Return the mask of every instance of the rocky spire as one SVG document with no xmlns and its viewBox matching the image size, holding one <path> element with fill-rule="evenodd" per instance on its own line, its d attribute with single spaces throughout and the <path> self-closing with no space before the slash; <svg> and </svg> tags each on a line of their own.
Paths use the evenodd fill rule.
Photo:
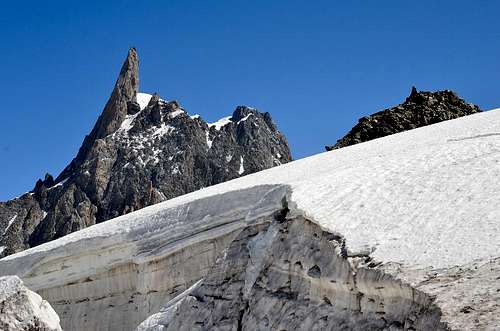
<svg viewBox="0 0 500 331">
<path fill-rule="evenodd" d="M 102 113 L 99 117 L 91 133 L 85 137 L 84 141 L 76 157 L 63 171 L 56 180 L 56 183 L 68 177 L 87 155 L 96 139 L 102 138 L 114 132 L 119 128 L 126 116 L 129 108 L 134 108 L 138 110 L 139 106 L 136 99 L 139 87 L 139 61 L 136 49 L 133 47 L 129 49 L 126 59 L 123 64 L 111 95 L 106 104 Z"/>
<path fill-rule="evenodd" d="M 411 89 L 410 97 L 414 96 L 418 94 L 418 92 L 415 86 L 412 86 L 412 91 Z"/>
<path fill-rule="evenodd" d="M 127 57 L 122 67 L 114 88 L 108 101 L 91 134 L 94 139 L 102 138 L 116 131 L 120 126 L 127 114 L 127 107 L 129 103 L 136 102 L 136 97 L 138 92 L 139 82 L 138 68 L 139 64 L 138 56 L 135 48 L 131 48 L 128 53 Z"/>
</svg>

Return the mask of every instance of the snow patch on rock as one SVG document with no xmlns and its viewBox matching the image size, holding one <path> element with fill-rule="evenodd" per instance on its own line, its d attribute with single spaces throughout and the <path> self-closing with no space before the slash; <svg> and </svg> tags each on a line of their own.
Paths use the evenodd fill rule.
<svg viewBox="0 0 500 331">
<path fill-rule="evenodd" d="M 206 134 L 206 141 L 208 149 L 210 149 L 212 147 L 213 141 L 210 137 L 210 133 L 207 129 Z"/>
<path fill-rule="evenodd" d="M 166 135 L 172 133 L 175 129 L 175 127 L 162 123 L 161 126 L 154 130 L 151 134 L 152 137 L 154 137 Z"/>
<path fill-rule="evenodd" d="M 240 156 L 240 164 L 238 172 L 239 175 L 243 174 L 245 170 L 244 167 L 244 160 L 242 156 Z"/>
<path fill-rule="evenodd" d="M 143 93 L 137 93 L 137 101 L 140 107 L 140 110 L 144 110 L 146 108 L 150 101 L 152 97 L 152 95 L 151 94 Z"/>
<path fill-rule="evenodd" d="M 232 123 L 232 119 L 231 121 L 232 116 L 226 116 L 228 117 L 224 117 L 213 123 L 208 123 L 209 127 L 216 127 L 214 128 L 218 131 L 224 126 L 230 123 Z"/>
<path fill-rule="evenodd" d="M 239 124 L 245 121 L 251 116 L 253 116 L 253 113 L 250 113 L 244 117 L 237 122 L 237 124 Z"/>
<path fill-rule="evenodd" d="M 2 235 L 2 236 L 6 234 L 9 229 L 16 219 L 18 215 L 16 213 L 9 221 Z"/>
<path fill-rule="evenodd" d="M 121 132 L 126 133 L 133 127 L 133 122 L 135 119 L 140 113 L 139 111 L 138 113 L 131 115 L 127 115 L 124 120 L 120 126 L 120 128 L 114 134 Z"/>
<path fill-rule="evenodd" d="M 185 111 L 181 109 L 178 109 L 169 113 L 170 118 L 174 118 L 181 114 L 184 114 L 185 112 Z"/>
</svg>

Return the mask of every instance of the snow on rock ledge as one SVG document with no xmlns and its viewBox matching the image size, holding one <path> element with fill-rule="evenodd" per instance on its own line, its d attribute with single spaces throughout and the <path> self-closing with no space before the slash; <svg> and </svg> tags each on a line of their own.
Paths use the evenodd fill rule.
<svg viewBox="0 0 500 331">
<path fill-rule="evenodd" d="M 31 331 L 60 331 L 59 318 L 48 302 L 42 299 L 39 295 L 25 287 L 20 279 L 16 276 L 0 277 L 0 330 L 9 331 L 18 331 L 22 330 Z"/>
<path fill-rule="evenodd" d="M 389 291 L 374 302 L 386 302 L 398 291 L 394 284 L 402 284 L 402 297 L 419 290 L 424 299 L 434 298 L 433 304 L 442 312 L 441 321 L 453 329 L 493 329 L 500 324 L 500 281 L 497 277 L 500 269 L 500 165 L 500 111 L 496 110 L 444 122 L 317 155 L 187 194 L 92 227 L 0 260 L 0 274 L 18 274 L 25 282 L 50 302 L 62 318 L 62 327 L 73 330 L 132 330 L 149 316 L 160 312 L 166 303 L 206 276 L 224 251 L 248 226 L 267 222 L 287 205 L 290 220 L 304 219 L 343 239 L 341 256 L 355 262 L 368 257 L 377 276 L 390 278 Z M 304 278 L 317 292 L 310 297 L 316 300 L 330 289 L 312 264 L 304 274 L 315 279 Z M 376 296 L 375 282 L 360 271 L 358 292 Z M 350 309 L 359 307 L 346 290 L 336 303 L 327 295 L 331 304 Z M 263 274 L 276 276 L 293 274 L 286 267 L 282 272 Z M 349 274 L 360 270 L 343 264 Z M 371 312 L 373 302 L 367 301 L 364 306 Z"/>
<path fill-rule="evenodd" d="M 152 97 L 152 95 L 151 94 L 143 93 L 137 93 L 136 99 L 137 97 L 137 102 L 139 105 L 141 111 L 145 109 L 150 101 Z"/>
</svg>

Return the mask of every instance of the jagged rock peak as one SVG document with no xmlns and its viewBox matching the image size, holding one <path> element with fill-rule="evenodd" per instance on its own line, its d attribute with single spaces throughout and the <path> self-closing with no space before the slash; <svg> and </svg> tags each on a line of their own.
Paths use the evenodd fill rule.
<svg viewBox="0 0 500 331">
<path fill-rule="evenodd" d="M 402 104 L 361 118 L 358 123 L 351 130 L 347 135 L 337 141 L 335 145 L 325 147 L 327 151 L 348 146 L 393 134 L 440 122 L 476 113 L 481 111 L 479 107 L 473 104 L 467 103 L 454 92 L 450 90 L 445 90 L 433 92 L 423 91 L 418 91 L 414 85 L 410 94 Z"/>
<path fill-rule="evenodd" d="M 81 229 L 142 208 L 169 199 L 209 186 L 285 163 L 292 159 L 286 139 L 273 122 L 269 113 L 261 113 L 254 108 L 238 107 L 231 117 L 225 117 L 214 123 L 208 123 L 199 116 L 192 116 L 176 101 L 163 99 L 157 94 L 138 93 L 138 61 L 136 49 L 130 49 L 110 98 L 91 133 L 86 136 L 78 154 L 55 180 L 51 177 L 39 180 L 34 190 L 18 199 L 0 204 L 0 257 L 52 240 Z"/>
<path fill-rule="evenodd" d="M 116 131 L 124 120 L 127 114 L 128 104 L 137 102 L 136 98 L 139 88 L 139 61 L 136 49 L 131 47 L 120 71 L 119 76 L 115 84 L 115 86 L 102 114 L 99 118 L 91 134 L 93 133 L 96 139 L 104 137 Z"/>
<path fill-rule="evenodd" d="M 237 106 L 232 115 L 231 119 L 233 122 L 237 122 L 246 117 L 246 116 L 250 116 L 250 114 L 256 109 L 242 105 L 239 106 Z"/>
<path fill-rule="evenodd" d="M 102 113 L 97 120 L 95 125 L 90 134 L 86 136 L 75 159 L 69 164 L 57 178 L 55 182 L 59 182 L 70 176 L 86 157 L 90 150 L 96 140 L 107 136 L 117 131 L 125 119 L 127 115 L 134 114 L 140 110 L 140 106 L 137 102 L 137 96 L 139 89 L 139 61 L 136 49 L 132 47 L 129 50 L 126 58 L 122 66 L 118 77 L 110 97 L 107 102 Z"/>
<path fill-rule="evenodd" d="M 412 88 L 410 96 L 417 94 L 418 92 L 417 88 L 414 86 L 412 86 Z"/>
<path fill-rule="evenodd" d="M 428 104 L 436 104 L 436 102 L 447 102 L 451 104 L 458 104 L 463 103 L 461 104 L 469 105 L 462 100 L 456 93 L 450 90 L 445 90 L 433 92 L 425 91 L 418 91 L 415 86 L 413 86 L 410 95 L 406 98 L 404 103 L 402 105 L 410 103 L 423 104 L 427 103 Z"/>
<path fill-rule="evenodd" d="M 44 180 L 40 179 L 38 179 L 33 190 L 31 192 L 35 193 L 36 194 L 37 193 L 44 188 L 48 188 L 54 185 L 55 183 L 54 179 L 52 175 L 46 172 Z"/>
<path fill-rule="evenodd" d="M 158 103 L 160 99 L 160 96 L 156 91 L 152 96 L 149 102 L 147 107 L 152 107 Z"/>
</svg>

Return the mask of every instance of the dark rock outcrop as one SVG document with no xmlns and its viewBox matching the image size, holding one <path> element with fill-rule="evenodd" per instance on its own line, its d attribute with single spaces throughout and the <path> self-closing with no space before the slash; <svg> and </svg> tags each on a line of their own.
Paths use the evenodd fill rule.
<svg viewBox="0 0 500 331">
<path fill-rule="evenodd" d="M 198 116 L 191 116 L 175 101 L 164 101 L 155 93 L 146 104 L 138 104 L 138 58 L 135 49 L 131 49 L 128 54 L 109 100 L 91 132 L 85 139 L 77 155 L 55 180 L 48 174 L 44 180 L 38 181 L 33 191 L 13 200 L 0 203 L 0 257 L 52 240 L 89 226 L 180 195 L 291 161 L 291 154 L 285 137 L 279 132 L 270 115 L 245 106 L 238 106 L 231 116 L 211 125 Z"/>
<path fill-rule="evenodd" d="M 395 107 L 384 110 L 362 118 L 358 122 L 347 135 L 337 141 L 335 145 L 325 147 L 327 151 L 333 150 L 393 134 L 444 121 L 476 113 L 481 112 L 480 108 L 475 105 L 467 103 L 453 92 L 448 90 L 433 92 L 419 92 L 413 86 L 410 96 L 401 104 Z"/>
</svg>

